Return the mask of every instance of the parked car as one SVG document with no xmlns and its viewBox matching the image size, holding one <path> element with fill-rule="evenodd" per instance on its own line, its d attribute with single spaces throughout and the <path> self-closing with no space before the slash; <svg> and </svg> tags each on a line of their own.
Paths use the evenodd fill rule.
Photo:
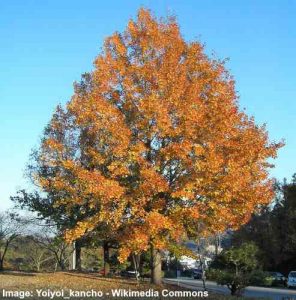
<svg viewBox="0 0 296 300">
<path fill-rule="evenodd" d="M 202 279 L 202 270 L 200 269 L 194 269 L 192 273 L 192 277 L 195 279 Z"/>
<path fill-rule="evenodd" d="M 132 278 L 139 278 L 140 276 L 139 272 L 130 270 L 129 271 L 125 270 L 126 271 L 121 271 L 120 275 L 123 277 Z"/>
<path fill-rule="evenodd" d="M 296 271 L 291 271 L 288 276 L 287 282 L 287 286 L 288 288 L 295 287 L 296 287 Z"/>
<path fill-rule="evenodd" d="M 268 272 L 268 277 L 272 279 L 272 284 L 275 285 L 279 284 L 286 285 L 286 279 L 284 275 L 282 273 L 278 272 Z"/>
</svg>

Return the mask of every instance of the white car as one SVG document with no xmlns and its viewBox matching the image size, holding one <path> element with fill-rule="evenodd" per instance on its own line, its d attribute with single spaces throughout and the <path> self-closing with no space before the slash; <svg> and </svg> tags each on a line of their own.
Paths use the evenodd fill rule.
<svg viewBox="0 0 296 300">
<path fill-rule="evenodd" d="M 292 287 L 296 287 L 296 271 L 291 271 L 288 276 L 287 282 L 287 286 L 288 288 Z"/>
</svg>

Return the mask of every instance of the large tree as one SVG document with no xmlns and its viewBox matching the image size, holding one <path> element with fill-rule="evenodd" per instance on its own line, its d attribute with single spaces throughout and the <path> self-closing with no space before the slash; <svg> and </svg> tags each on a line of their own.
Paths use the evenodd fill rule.
<svg viewBox="0 0 296 300">
<path fill-rule="evenodd" d="M 62 206 L 70 210 L 78 205 L 82 217 L 73 229 L 67 231 L 66 238 L 71 241 L 101 226 L 108 226 L 110 232 L 115 232 L 120 246 L 120 259 L 125 260 L 131 254 L 151 249 L 152 282 L 160 283 L 160 251 L 176 243 L 184 236 L 201 235 L 236 227 L 248 220 L 252 212 L 261 204 L 269 202 L 272 197 L 272 186 L 268 177 L 269 157 L 275 157 L 280 144 L 269 142 L 265 128 L 257 126 L 252 118 L 239 110 L 234 82 L 221 61 L 209 58 L 199 42 L 186 42 L 181 35 L 175 19 L 157 20 L 148 10 L 140 9 L 136 20 L 131 20 L 123 33 L 116 33 L 106 39 L 102 53 L 95 59 L 95 68 L 91 75 L 91 84 L 81 92 L 76 92 L 65 109 L 59 108 L 46 132 L 36 158 L 37 169 L 31 173 L 44 192 L 55 194 L 57 207 Z"/>
</svg>

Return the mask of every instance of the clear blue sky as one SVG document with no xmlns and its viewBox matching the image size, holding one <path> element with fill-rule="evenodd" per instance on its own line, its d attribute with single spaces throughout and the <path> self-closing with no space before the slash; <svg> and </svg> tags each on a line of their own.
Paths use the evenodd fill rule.
<svg viewBox="0 0 296 300">
<path fill-rule="evenodd" d="M 116 30 L 122 31 L 130 17 L 134 17 L 138 8 L 142 5 L 152 9 L 159 17 L 173 12 L 177 17 L 185 39 L 191 40 L 196 38 L 205 43 L 208 54 L 214 51 L 219 58 L 231 58 L 228 67 L 235 77 L 240 98 L 241 107 L 245 107 L 248 113 L 254 115 L 258 123 L 266 123 L 272 140 L 286 139 L 286 146 L 280 151 L 271 174 L 277 178 L 290 177 L 296 170 L 295 110 L 296 82 L 296 0 L 250 0 L 246 1 L 230 0 L 137 1 L 61 0 L 40 1 L 22 0 L 0 1 L 0 139 L 1 143 L 0 152 L 0 210 L 10 207 L 9 196 L 15 193 L 17 187 L 25 187 L 23 173 L 31 149 L 38 144 L 39 138 L 55 107 L 59 102 L 64 103 L 69 99 L 73 91 L 73 82 L 79 79 L 81 73 L 91 70 L 93 60 L 100 50 L 104 39 Z"/>
</svg>

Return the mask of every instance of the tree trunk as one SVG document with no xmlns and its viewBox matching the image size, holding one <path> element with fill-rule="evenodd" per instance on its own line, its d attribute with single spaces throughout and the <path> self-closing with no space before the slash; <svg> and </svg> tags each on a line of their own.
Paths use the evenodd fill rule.
<svg viewBox="0 0 296 300">
<path fill-rule="evenodd" d="M 37 270 L 37 272 L 40 272 L 41 265 L 41 261 L 39 260 L 38 259 L 35 265 Z"/>
<path fill-rule="evenodd" d="M 141 252 L 140 259 L 139 270 L 140 276 L 144 276 L 144 273 L 145 269 L 144 271 L 145 257 L 145 252 L 143 252 L 142 254 Z"/>
<path fill-rule="evenodd" d="M 3 271 L 4 269 L 4 259 L 8 249 L 9 245 L 12 240 L 11 238 L 11 240 L 7 240 L 5 244 L 4 250 L 1 256 L 1 252 L 0 254 L 0 271 Z"/>
<path fill-rule="evenodd" d="M 140 279 L 139 275 L 140 275 L 139 271 L 140 265 L 140 256 L 142 255 L 138 254 L 132 253 L 132 264 L 133 268 L 136 273 L 136 277 L 137 281 Z"/>
<path fill-rule="evenodd" d="M 103 248 L 104 264 L 104 276 L 107 276 L 108 275 L 110 271 L 109 256 L 109 247 L 108 242 L 104 242 L 103 244 Z"/>
<path fill-rule="evenodd" d="M 59 265 L 62 271 L 64 271 L 66 269 L 65 264 L 63 259 L 62 258 L 59 262 Z"/>
<path fill-rule="evenodd" d="M 75 246 L 76 263 L 75 270 L 81 271 L 81 245 L 79 241 L 76 241 Z"/>
<path fill-rule="evenodd" d="M 60 255 L 57 253 L 55 253 L 55 255 L 56 261 L 62 272 L 63 271 L 66 269 L 64 260 L 61 253 Z"/>
<path fill-rule="evenodd" d="M 231 295 L 234 296 L 235 296 L 236 292 L 236 288 L 233 284 L 231 287 Z"/>
<path fill-rule="evenodd" d="M 161 254 L 159 250 L 154 248 L 154 247 L 155 246 L 151 245 L 151 283 L 153 284 L 160 285 L 162 281 L 161 274 Z"/>
<path fill-rule="evenodd" d="M 218 233 L 215 237 L 215 256 L 217 257 L 219 253 L 220 245 L 220 236 Z"/>
</svg>

